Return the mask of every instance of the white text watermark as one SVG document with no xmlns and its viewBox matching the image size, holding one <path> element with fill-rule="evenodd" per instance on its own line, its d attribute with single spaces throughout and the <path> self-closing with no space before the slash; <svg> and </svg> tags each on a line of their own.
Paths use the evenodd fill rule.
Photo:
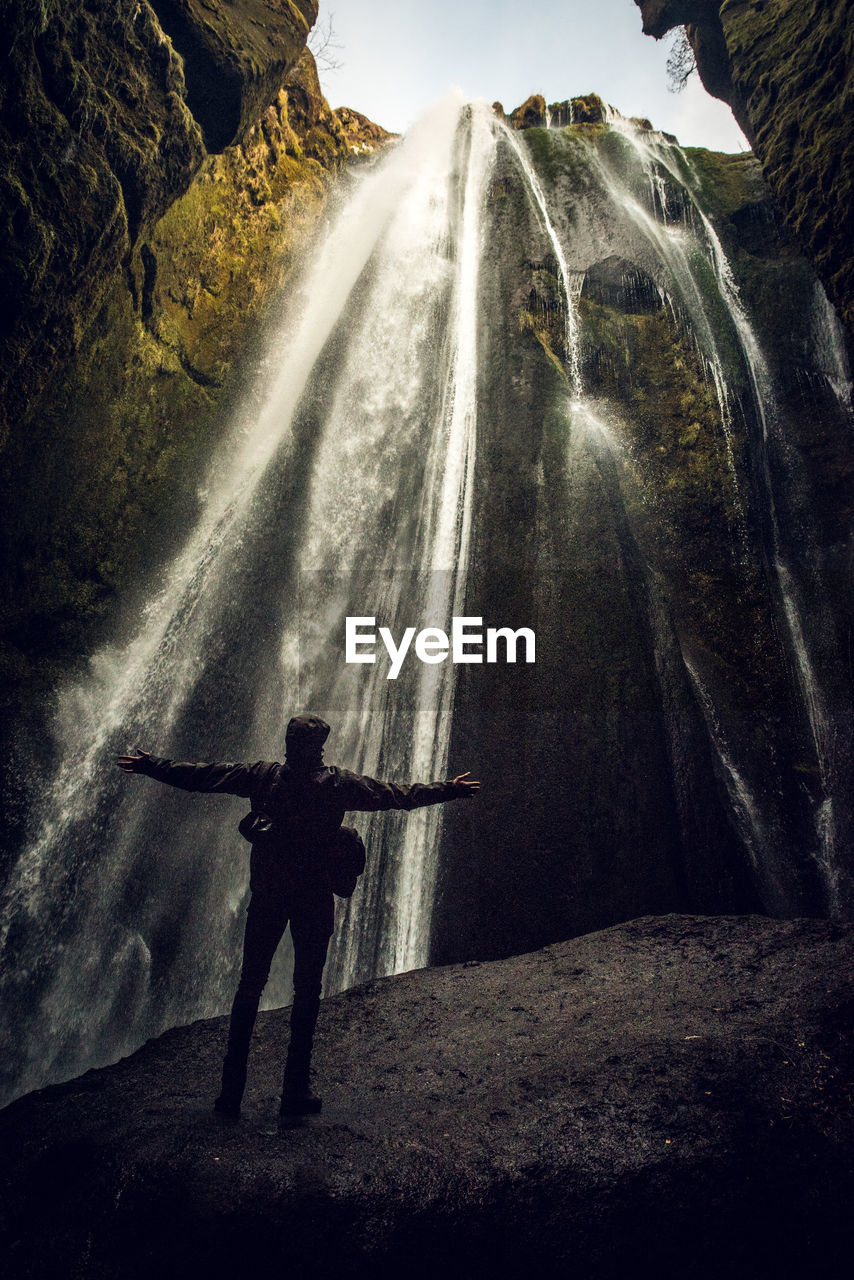
<svg viewBox="0 0 854 1280">
<path fill-rule="evenodd" d="M 514 664 L 517 660 L 517 650 L 520 640 L 524 648 L 524 662 L 535 662 L 535 633 L 530 628 L 488 627 L 485 633 L 485 660 L 483 650 L 484 646 L 483 619 L 479 617 L 453 617 L 450 637 L 441 627 L 427 627 L 416 633 L 416 627 L 406 627 L 398 645 L 388 627 L 380 626 L 377 631 L 391 662 L 387 679 L 396 679 L 414 640 L 414 654 L 422 662 L 432 664 L 442 662 L 449 657 L 453 663 L 498 663 L 500 641 L 503 652 L 503 661 Z M 353 617 L 347 616 L 345 624 L 345 659 L 347 663 L 372 663 L 376 662 L 377 633 L 374 629 L 377 618 L 365 616 Z"/>
</svg>

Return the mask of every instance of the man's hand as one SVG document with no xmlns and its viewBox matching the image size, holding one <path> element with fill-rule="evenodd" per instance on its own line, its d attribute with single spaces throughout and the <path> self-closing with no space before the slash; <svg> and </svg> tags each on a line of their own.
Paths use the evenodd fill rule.
<svg viewBox="0 0 854 1280">
<path fill-rule="evenodd" d="M 147 770 L 147 766 L 152 754 L 139 748 L 135 748 L 137 754 L 131 754 L 118 757 L 117 762 L 119 768 L 128 773 L 145 773 Z"/>
<path fill-rule="evenodd" d="M 452 785 L 458 788 L 459 795 L 463 797 L 470 797 L 475 795 L 479 790 L 481 785 L 480 781 L 468 780 L 470 771 L 467 771 L 463 774 L 458 776 L 452 780 Z"/>
</svg>

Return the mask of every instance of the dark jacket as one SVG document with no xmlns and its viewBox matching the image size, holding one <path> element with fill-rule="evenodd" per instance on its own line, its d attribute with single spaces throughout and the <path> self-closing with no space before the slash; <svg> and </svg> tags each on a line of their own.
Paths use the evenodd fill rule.
<svg viewBox="0 0 854 1280">
<path fill-rule="evenodd" d="M 144 772 L 155 779 L 188 791 L 230 794 L 249 798 L 252 809 L 264 812 L 274 820 L 284 843 L 291 847 L 315 848 L 325 846 L 340 826 L 347 811 L 367 811 L 410 810 L 451 800 L 466 794 L 466 789 L 449 781 L 402 785 L 358 775 L 347 770 L 322 764 L 313 768 L 295 768 L 287 763 L 260 761 L 253 763 L 188 763 L 150 757 Z"/>
</svg>

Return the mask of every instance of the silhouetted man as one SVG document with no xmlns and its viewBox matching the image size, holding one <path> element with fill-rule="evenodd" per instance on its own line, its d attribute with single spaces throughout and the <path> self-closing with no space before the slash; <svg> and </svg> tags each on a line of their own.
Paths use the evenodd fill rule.
<svg viewBox="0 0 854 1280">
<path fill-rule="evenodd" d="M 347 811 L 410 810 L 475 794 L 481 785 L 464 774 L 450 781 L 398 786 L 323 764 L 323 747 L 331 728 L 318 716 L 302 715 L 292 718 L 286 730 L 286 763 L 177 763 L 142 752 L 118 758 L 119 767 L 191 791 L 226 793 L 250 798 L 251 807 L 272 819 L 272 832 L 251 846 L 250 879 L 251 896 L 247 914 L 241 974 L 231 1013 L 221 1092 L 214 1105 L 219 1112 L 238 1116 L 245 1084 L 249 1046 L 260 1000 L 277 946 L 289 922 L 294 948 L 293 1002 L 280 1112 L 285 1116 L 320 1111 L 322 1101 L 312 1094 L 309 1083 L 311 1051 L 318 1013 L 323 969 L 334 922 L 334 903 L 328 863 L 329 850 Z"/>
</svg>

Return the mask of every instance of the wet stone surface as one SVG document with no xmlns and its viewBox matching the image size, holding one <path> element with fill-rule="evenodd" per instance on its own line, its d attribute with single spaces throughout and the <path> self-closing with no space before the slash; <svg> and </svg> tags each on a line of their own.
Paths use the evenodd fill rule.
<svg viewBox="0 0 854 1280">
<path fill-rule="evenodd" d="M 232 1123 L 211 1113 L 226 1022 L 215 1018 L 169 1032 L 116 1065 L 21 1099 L 3 1112 L 2 1254 L 6 1276 L 223 1276 L 261 1266 L 293 1266 L 299 1276 L 529 1274 L 626 1275 L 644 1258 L 644 1274 L 720 1276 L 838 1275 L 851 1246 L 852 1132 L 854 926 L 807 920 L 652 916 L 508 960 L 424 970 L 372 983 L 324 1002 L 317 1044 L 315 1086 L 325 1099 L 322 1116 L 277 1128 L 277 1092 L 287 1036 L 287 1011 L 261 1014 L 243 1116 Z"/>
</svg>

